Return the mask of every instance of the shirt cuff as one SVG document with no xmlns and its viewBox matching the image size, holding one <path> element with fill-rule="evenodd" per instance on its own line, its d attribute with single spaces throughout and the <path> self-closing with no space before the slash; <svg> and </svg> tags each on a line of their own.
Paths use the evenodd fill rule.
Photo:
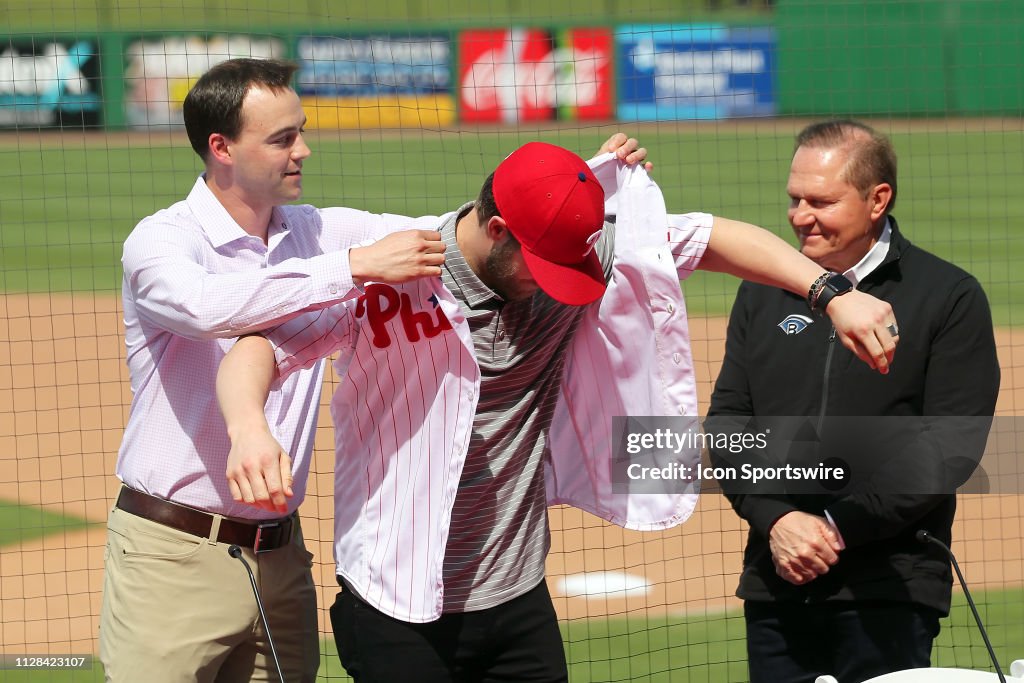
<svg viewBox="0 0 1024 683">
<path fill-rule="evenodd" d="M 838 541 L 840 546 L 840 551 L 846 548 L 845 542 L 839 529 L 830 513 L 825 509 L 824 514 L 827 521 L 836 535 Z"/>
<path fill-rule="evenodd" d="M 318 259 L 316 264 L 311 274 L 316 283 L 317 297 L 320 303 L 336 303 L 356 297 L 363 293 L 362 288 L 354 282 L 349 261 L 349 248 L 325 254 L 323 259 Z"/>
</svg>

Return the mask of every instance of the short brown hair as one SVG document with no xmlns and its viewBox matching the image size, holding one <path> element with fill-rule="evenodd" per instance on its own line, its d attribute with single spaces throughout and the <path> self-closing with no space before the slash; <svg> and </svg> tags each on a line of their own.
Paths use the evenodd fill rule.
<svg viewBox="0 0 1024 683">
<path fill-rule="evenodd" d="M 481 223 L 486 223 L 491 217 L 500 216 L 493 193 L 493 186 L 494 174 L 493 172 L 485 179 L 475 203 L 476 210 Z"/>
<path fill-rule="evenodd" d="M 229 138 L 237 138 L 242 128 L 241 108 L 245 96 L 253 86 L 262 86 L 276 92 L 291 87 L 291 80 L 298 67 L 295 63 L 272 59 L 236 58 L 219 63 L 206 72 L 189 91 L 183 103 L 183 115 L 186 131 L 193 149 L 205 162 L 209 149 L 209 136 L 214 133 L 219 133 Z"/>
<path fill-rule="evenodd" d="M 897 157 L 891 142 L 887 137 L 865 124 L 851 119 L 839 119 L 810 124 L 797 135 L 794 151 L 802 147 L 815 148 L 846 148 L 850 154 L 841 176 L 865 196 L 875 184 L 888 183 L 892 189 L 892 196 L 886 209 L 887 213 L 894 208 L 897 196 Z"/>
<path fill-rule="evenodd" d="M 486 225 L 490 218 L 495 217 L 501 217 L 494 197 L 493 188 L 494 173 L 492 172 L 485 180 L 482 186 L 479 194 L 474 204 L 479 225 L 482 227 Z M 519 246 L 519 242 L 509 229 L 507 233 L 510 245 L 515 247 Z"/>
</svg>

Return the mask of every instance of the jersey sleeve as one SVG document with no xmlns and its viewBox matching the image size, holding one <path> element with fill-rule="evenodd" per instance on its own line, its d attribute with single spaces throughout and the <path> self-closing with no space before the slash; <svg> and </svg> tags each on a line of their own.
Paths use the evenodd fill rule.
<svg viewBox="0 0 1024 683">
<path fill-rule="evenodd" d="M 713 215 L 699 211 L 685 214 L 668 214 L 667 238 L 680 280 L 685 280 L 697 269 L 709 243 L 713 221 Z"/>
<path fill-rule="evenodd" d="M 347 302 L 327 308 L 304 314 L 294 318 L 263 333 L 273 346 L 279 374 L 282 378 L 299 369 L 310 367 L 316 362 L 353 343 L 358 327 L 355 311 L 355 302 Z"/>
</svg>

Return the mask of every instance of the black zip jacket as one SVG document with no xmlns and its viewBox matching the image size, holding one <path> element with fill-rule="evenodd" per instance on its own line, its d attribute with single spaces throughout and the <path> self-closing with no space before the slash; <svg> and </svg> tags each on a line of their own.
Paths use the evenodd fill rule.
<svg viewBox="0 0 1024 683">
<path fill-rule="evenodd" d="M 811 316 L 804 298 L 779 289 L 743 282 L 730 317 L 724 362 L 713 393 L 709 415 L 810 416 L 825 420 L 832 416 L 992 416 L 998 392 L 1000 375 L 989 305 L 979 282 L 963 270 L 911 244 L 900 233 L 893 217 L 890 249 L 883 263 L 859 283 L 858 288 L 890 303 L 899 323 L 900 337 L 891 371 L 884 376 L 869 368 L 839 342 L 827 318 L 816 319 L 800 332 L 787 334 L 778 324 L 793 314 Z M 774 601 L 871 600 L 914 602 L 949 613 L 952 577 L 948 560 L 939 549 L 916 541 L 915 533 L 922 528 L 949 545 L 956 496 L 921 493 L 880 494 L 870 490 L 821 496 L 738 493 L 722 487 L 737 513 L 751 525 L 737 595 L 746 600 Z M 768 530 L 779 517 L 794 509 L 821 515 L 827 508 L 847 546 L 831 571 L 802 586 L 794 586 L 776 575 L 768 546 Z M 928 442 L 910 444 L 911 461 L 925 467 L 938 459 Z M 915 490 L 895 483 L 890 490 Z M 901 476 L 914 477 L 913 467 Z"/>
</svg>

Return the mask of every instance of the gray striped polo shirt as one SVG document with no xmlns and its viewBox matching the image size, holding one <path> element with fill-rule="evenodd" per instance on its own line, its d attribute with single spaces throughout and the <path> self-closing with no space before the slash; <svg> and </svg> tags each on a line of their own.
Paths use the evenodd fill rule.
<svg viewBox="0 0 1024 683">
<path fill-rule="evenodd" d="M 456 243 L 456 221 L 473 207 L 471 203 L 464 206 L 440 229 L 447 248 L 442 280 L 461 305 L 468 322 L 481 375 L 480 395 L 467 456 L 455 502 L 443 570 L 445 612 L 475 611 L 499 605 L 531 590 L 544 579 L 545 558 L 550 544 L 543 467 L 549 427 L 558 398 L 565 353 L 586 307 L 562 305 L 541 292 L 524 301 L 505 301 L 482 282 L 469 267 Z M 606 223 L 604 235 L 595 248 L 608 274 L 612 259 L 613 227 Z"/>
</svg>

